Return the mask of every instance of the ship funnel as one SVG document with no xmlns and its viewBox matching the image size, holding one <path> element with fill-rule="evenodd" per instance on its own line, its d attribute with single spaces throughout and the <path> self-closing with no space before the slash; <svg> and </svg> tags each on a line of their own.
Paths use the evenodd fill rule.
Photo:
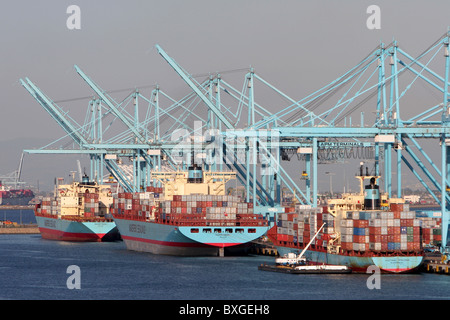
<svg viewBox="0 0 450 320">
<path fill-rule="evenodd" d="M 365 186 L 364 202 L 364 206 L 365 210 L 376 210 L 380 209 L 380 196 L 379 187 L 376 183 L 376 179 L 373 176 L 370 180 L 370 184 Z"/>
<path fill-rule="evenodd" d="M 203 183 L 203 173 L 202 168 L 197 166 L 197 164 L 193 164 L 195 165 L 189 167 L 188 172 L 188 178 L 187 182 L 190 183 Z"/>
<path fill-rule="evenodd" d="M 82 178 L 82 183 L 84 184 L 88 184 L 89 182 L 89 178 L 85 173 Z"/>
</svg>

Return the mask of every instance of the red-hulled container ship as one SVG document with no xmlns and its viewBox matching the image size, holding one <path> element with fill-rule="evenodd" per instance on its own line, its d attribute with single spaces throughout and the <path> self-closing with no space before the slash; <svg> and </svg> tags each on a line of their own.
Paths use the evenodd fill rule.
<svg viewBox="0 0 450 320">
<path fill-rule="evenodd" d="M 3 185 L 1 181 L 0 182 L 0 205 L 28 205 L 30 201 L 34 198 L 34 194 L 32 190 L 28 189 L 15 189 L 9 188 Z"/>
<path fill-rule="evenodd" d="M 344 194 L 342 199 L 329 199 L 327 207 L 311 208 L 302 205 L 286 208 L 286 213 L 278 216 L 277 225 L 269 230 L 268 236 L 277 248 L 280 255 L 291 253 L 300 253 L 321 225 L 325 222 L 325 226 L 304 255 L 308 260 L 319 264 L 344 265 L 350 267 L 353 272 L 366 272 L 369 266 L 377 266 L 382 272 L 399 273 L 415 272 L 419 268 L 423 260 L 422 239 L 423 232 L 421 222 L 409 208 L 402 199 L 388 199 L 386 195 L 380 195 L 376 181 L 379 177 L 360 175 L 361 190 L 360 194 Z M 364 179 L 369 179 L 371 184 L 364 186 Z"/>
<path fill-rule="evenodd" d="M 153 172 L 152 177 L 163 183 L 163 187 L 148 187 L 147 192 L 135 193 L 121 193 L 115 198 L 112 211 L 114 219 L 121 235 L 128 249 L 159 254 L 185 256 L 219 256 L 227 254 L 243 254 L 249 247 L 250 242 L 264 235 L 268 229 L 267 220 L 260 215 L 253 213 L 253 204 L 242 201 L 237 197 L 225 194 L 225 185 L 228 180 L 235 178 L 235 173 L 225 172 L 207 172 L 192 166 L 187 172 Z"/>
<path fill-rule="evenodd" d="M 44 197 L 41 203 L 37 204 L 35 210 L 35 215 L 42 238 L 51 240 L 85 242 L 113 241 L 121 239 L 119 233 L 110 213 L 110 209 L 113 199 L 111 191 L 111 185 L 103 185 L 93 182 L 89 182 L 89 178 L 86 175 L 81 182 L 74 182 L 71 184 L 58 186 L 55 197 Z"/>
</svg>

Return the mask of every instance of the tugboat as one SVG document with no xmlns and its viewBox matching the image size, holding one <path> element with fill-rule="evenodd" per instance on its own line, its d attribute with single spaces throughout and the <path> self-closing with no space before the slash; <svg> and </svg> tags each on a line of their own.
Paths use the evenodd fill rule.
<svg viewBox="0 0 450 320">
<path fill-rule="evenodd" d="M 304 254 L 309 247 L 322 229 L 326 225 L 324 223 L 301 253 L 297 255 L 297 254 L 290 252 L 281 257 L 275 259 L 275 265 L 268 265 L 264 264 L 259 266 L 257 270 L 268 271 L 297 274 L 333 274 L 352 273 L 351 269 L 347 266 L 341 265 L 313 264 L 304 257 Z"/>
</svg>

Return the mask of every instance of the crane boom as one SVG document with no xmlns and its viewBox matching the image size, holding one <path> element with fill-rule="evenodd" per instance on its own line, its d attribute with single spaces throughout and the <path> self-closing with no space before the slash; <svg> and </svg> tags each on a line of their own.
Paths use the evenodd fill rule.
<svg viewBox="0 0 450 320">
<path fill-rule="evenodd" d="M 181 77 L 189 86 L 202 100 L 211 110 L 224 124 L 228 129 L 234 129 L 234 126 L 214 104 L 208 99 L 206 95 L 201 92 L 191 79 L 173 59 L 157 44 L 155 46 L 158 52 L 169 64 Z"/>
</svg>

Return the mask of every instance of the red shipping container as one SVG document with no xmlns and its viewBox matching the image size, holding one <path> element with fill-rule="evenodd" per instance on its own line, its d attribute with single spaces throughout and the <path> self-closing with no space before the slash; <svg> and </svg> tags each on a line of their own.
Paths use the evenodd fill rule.
<svg viewBox="0 0 450 320">
<path fill-rule="evenodd" d="M 375 242 L 379 243 L 377 242 L 382 242 L 381 239 L 381 235 L 375 234 L 371 234 L 369 237 L 369 241 L 375 243 Z"/>
<path fill-rule="evenodd" d="M 345 250 L 352 250 L 353 248 L 353 243 L 351 242 L 342 242 L 341 244 L 341 248 Z"/>
<path fill-rule="evenodd" d="M 369 221 L 367 220 L 353 220 L 353 227 L 360 228 L 364 228 L 369 227 Z"/>
<path fill-rule="evenodd" d="M 395 211 L 394 214 L 394 219 L 400 219 L 401 216 L 401 212 L 399 211 Z"/>
<path fill-rule="evenodd" d="M 323 234 L 323 240 L 325 241 L 329 241 L 331 238 L 331 234 Z"/>
<path fill-rule="evenodd" d="M 390 204 L 390 210 L 394 212 L 399 211 L 403 211 L 403 204 Z"/>
<path fill-rule="evenodd" d="M 365 243 L 365 236 L 357 235 L 353 235 L 353 241 L 356 243 Z"/>
</svg>

